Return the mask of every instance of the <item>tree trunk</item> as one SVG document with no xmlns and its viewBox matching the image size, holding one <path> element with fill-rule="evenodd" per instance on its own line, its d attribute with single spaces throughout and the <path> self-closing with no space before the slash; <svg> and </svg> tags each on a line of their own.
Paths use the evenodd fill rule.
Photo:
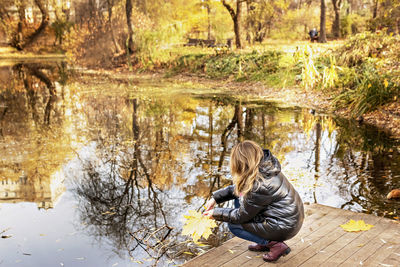
<svg viewBox="0 0 400 267">
<path fill-rule="evenodd" d="M 236 16 L 236 20 L 235 33 L 237 45 L 236 44 L 237 48 L 244 48 L 242 43 L 241 40 L 241 26 L 242 6 L 242 0 L 238 0 L 236 1 L 237 5 Z"/>
<path fill-rule="evenodd" d="M 210 4 L 208 0 L 207 4 L 206 9 L 207 7 L 207 14 L 208 26 L 208 30 L 207 28 L 208 32 L 207 39 L 210 40 L 211 38 L 211 26 L 210 15 L 211 11 L 210 8 Z"/>
<path fill-rule="evenodd" d="M 245 26 L 247 30 L 246 31 L 246 40 L 248 43 L 249 44 L 254 44 L 254 42 L 257 38 L 257 33 L 259 32 L 258 30 L 254 37 L 251 32 L 251 28 L 255 27 L 253 21 L 246 21 Z M 251 15 L 250 13 L 251 11 L 251 0 L 246 0 L 246 16 L 248 19 Z"/>
<path fill-rule="evenodd" d="M 17 29 L 17 33 L 13 42 L 15 46 L 18 50 L 22 50 L 22 47 L 21 47 L 23 40 L 23 35 L 22 30 L 23 32 L 23 27 L 26 26 L 25 13 L 26 6 L 24 2 L 21 1 L 18 6 L 19 22 L 18 20 Z"/>
<path fill-rule="evenodd" d="M 373 13 L 373 18 L 374 20 L 377 16 L 378 10 L 378 2 L 379 4 L 378 0 L 375 0 L 374 4 Z"/>
<path fill-rule="evenodd" d="M 115 47 L 117 55 L 118 54 L 119 54 L 122 50 L 117 41 L 116 40 L 113 27 L 112 24 L 112 10 L 114 3 L 114 1 L 112 0 L 107 0 L 108 12 L 108 24 L 109 30 L 111 34 L 112 41 Z"/>
<path fill-rule="evenodd" d="M 321 0 L 321 4 L 320 25 L 320 29 L 319 42 L 321 43 L 325 43 L 327 42 L 326 37 L 326 7 L 325 0 Z"/>
<path fill-rule="evenodd" d="M 242 108 L 241 103 L 237 103 L 239 104 L 235 105 L 235 111 L 237 119 L 237 137 L 239 142 L 241 142 L 243 141 L 243 137 L 244 127 L 243 123 Z"/>
<path fill-rule="evenodd" d="M 332 27 L 332 33 L 335 38 L 340 38 L 340 14 L 341 4 L 342 0 L 332 0 L 332 3 L 334 11 L 335 16 Z"/>
<path fill-rule="evenodd" d="M 132 20 L 131 15 L 132 17 L 132 11 L 133 7 L 132 4 L 132 0 L 126 0 L 126 4 L 125 8 L 127 21 L 128 33 L 128 37 L 126 45 L 127 47 L 127 52 L 132 53 L 133 51 L 133 33 Z"/>
<path fill-rule="evenodd" d="M 244 47 L 242 47 L 241 38 L 240 20 L 241 14 L 241 5 L 243 0 L 236 0 L 237 8 L 236 13 L 234 10 L 225 0 L 221 0 L 223 5 L 227 9 L 230 14 L 234 24 L 234 28 L 236 47 L 239 48 L 239 49 Z"/>
<path fill-rule="evenodd" d="M 20 47 L 21 50 L 25 48 L 29 45 L 31 44 L 38 39 L 40 35 L 44 33 L 45 30 L 49 23 L 49 14 L 47 8 L 43 2 L 43 0 L 34 0 L 35 3 L 39 9 L 41 13 L 42 17 L 41 23 L 37 30 L 27 37 L 25 39 L 21 44 Z"/>
</svg>

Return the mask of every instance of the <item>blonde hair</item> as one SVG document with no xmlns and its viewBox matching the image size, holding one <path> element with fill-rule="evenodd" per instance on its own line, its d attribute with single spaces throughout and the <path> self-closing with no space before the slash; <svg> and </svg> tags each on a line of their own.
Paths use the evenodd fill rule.
<svg viewBox="0 0 400 267">
<path fill-rule="evenodd" d="M 235 186 L 235 195 L 239 196 L 241 194 L 245 195 L 252 190 L 256 180 L 260 179 L 259 168 L 259 164 L 263 157 L 263 151 L 259 145 L 252 141 L 246 140 L 234 146 L 231 152 L 230 157 L 230 167 L 231 173 L 233 177 L 233 182 Z"/>
</svg>

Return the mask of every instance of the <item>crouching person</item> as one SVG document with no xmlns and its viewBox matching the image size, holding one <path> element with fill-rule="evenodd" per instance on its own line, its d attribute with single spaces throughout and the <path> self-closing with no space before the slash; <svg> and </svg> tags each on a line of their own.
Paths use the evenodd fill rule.
<svg viewBox="0 0 400 267">
<path fill-rule="evenodd" d="M 235 236 L 256 243 L 247 248 L 252 251 L 266 251 L 267 253 L 263 255 L 263 259 L 268 262 L 277 260 L 281 257 L 290 253 L 290 248 L 283 242 L 293 237 L 300 231 L 304 217 L 304 210 L 302 201 L 299 195 L 287 179 L 281 172 L 280 162 L 273 156 L 269 150 L 263 150 L 254 141 L 245 141 L 233 147 L 230 157 L 230 167 L 233 180 L 233 185 L 227 187 L 214 192 L 211 199 L 206 204 L 205 215 L 216 220 L 227 222 L 230 230 Z M 229 200 L 234 200 L 236 208 L 214 208 L 215 204 L 219 204 Z"/>
</svg>

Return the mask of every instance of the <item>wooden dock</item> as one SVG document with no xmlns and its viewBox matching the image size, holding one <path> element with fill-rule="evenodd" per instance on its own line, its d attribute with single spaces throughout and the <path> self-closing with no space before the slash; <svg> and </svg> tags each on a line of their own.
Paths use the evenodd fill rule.
<svg viewBox="0 0 400 267">
<path fill-rule="evenodd" d="M 348 211 L 316 204 L 305 205 L 305 220 L 301 231 L 293 238 L 286 242 L 292 249 L 291 253 L 274 263 L 267 263 L 262 260 L 262 253 L 248 251 L 247 247 L 250 242 L 237 238 L 231 239 L 222 245 L 194 258 L 183 265 L 187 267 L 214 266 L 234 267 L 238 266 L 249 267 L 274 265 L 281 266 L 383 266 L 400 266 L 400 222 L 376 216 Z M 346 223 L 351 219 L 356 220 L 363 220 L 367 223 L 375 226 L 369 230 L 361 232 L 346 232 L 339 225 Z"/>
</svg>

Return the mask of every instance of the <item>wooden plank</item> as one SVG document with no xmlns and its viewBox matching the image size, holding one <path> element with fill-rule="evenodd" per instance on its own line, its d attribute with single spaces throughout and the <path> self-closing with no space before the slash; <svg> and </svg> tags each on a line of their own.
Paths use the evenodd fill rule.
<svg viewBox="0 0 400 267">
<path fill-rule="evenodd" d="M 389 255 L 383 262 L 384 264 L 396 266 L 400 266 L 400 249 L 399 247 Z M 394 236 L 398 239 L 396 240 L 400 240 L 400 229 L 398 228 Z"/>
<path fill-rule="evenodd" d="M 214 258 L 219 256 L 223 254 L 229 249 L 245 242 L 246 241 L 236 238 L 232 238 L 220 246 L 212 249 L 207 252 L 192 259 L 183 265 L 184 266 L 191 266 L 195 267 L 200 266 L 206 262 L 210 260 L 210 257 Z"/>
<path fill-rule="evenodd" d="M 386 223 L 390 224 L 386 229 L 385 231 L 390 231 L 391 233 L 390 237 L 388 237 L 388 239 L 379 240 L 384 244 L 380 247 L 380 249 L 373 252 L 365 262 L 365 265 L 369 266 L 377 266 L 382 265 L 382 262 L 390 255 L 400 247 L 400 242 L 399 238 L 400 236 L 396 234 L 396 230 L 400 227 L 400 225 L 394 221 L 386 219 L 385 218 Z M 382 242 L 385 241 L 386 243 Z"/>
<path fill-rule="evenodd" d="M 382 263 L 387 265 L 388 266 L 400 266 L 400 247 L 398 244 L 397 247 Z M 395 235 L 398 240 L 400 240 L 400 231 L 395 234 Z"/>
<path fill-rule="evenodd" d="M 306 217 L 302 228 L 303 236 L 310 231 L 315 230 L 307 228 L 317 221 L 329 214 L 333 210 L 338 213 L 339 209 L 336 209 L 328 207 L 328 209 L 324 206 L 320 205 L 312 204 L 310 205 L 305 205 L 305 211 Z M 233 247 L 239 242 L 247 242 L 238 238 L 234 238 L 229 240 L 219 247 L 211 250 L 203 254 L 192 259 L 182 266 L 198 266 L 198 264 L 205 264 L 209 259 L 203 259 L 204 257 L 211 258 L 219 257 L 223 253 L 227 251 Z M 300 241 L 301 238 L 297 236 L 293 239 Z M 256 256 L 252 257 L 262 261 L 261 257 L 256 258 L 257 254 Z M 249 260 L 245 255 L 242 257 L 246 258 L 246 261 Z M 193 262 L 196 262 L 196 264 L 192 265 Z M 307 229 L 307 231 L 303 231 L 303 229 Z M 247 246 L 245 248 L 247 251 Z M 243 249 L 243 254 L 245 251 Z M 249 253 L 254 253 L 253 251 Z M 321 222 L 322 225 L 324 222 Z M 232 241 L 235 240 L 235 242 Z"/>
<path fill-rule="evenodd" d="M 260 259 L 265 252 L 255 252 L 247 250 L 247 246 L 246 249 L 243 253 L 239 254 L 234 258 L 228 261 L 220 267 L 226 267 L 239 266 L 244 265 L 242 266 L 247 266 L 247 262 L 253 259 L 257 259 L 260 260 Z M 250 241 L 249 244 L 251 243 Z"/>
<path fill-rule="evenodd" d="M 333 236 L 340 236 L 333 242 L 328 242 L 333 239 L 327 238 L 321 239 L 321 242 L 317 242 L 313 244 L 310 248 L 316 253 L 310 256 L 311 257 L 300 265 L 305 266 L 309 266 L 318 265 L 322 263 L 329 264 L 324 262 L 333 257 L 345 260 L 352 255 L 355 251 L 359 250 L 362 245 L 369 242 L 370 239 L 381 233 L 384 229 L 383 225 L 379 227 L 375 227 L 368 231 L 356 233 L 346 232 L 338 226 L 338 227 L 332 235 Z M 364 214 L 354 214 L 351 219 L 358 220 L 363 219 L 366 223 L 373 224 L 373 225 L 379 223 L 383 218 Z"/>
<path fill-rule="evenodd" d="M 366 266 L 400 266 L 400 224 L 384 218 L 371 215 L 357 213 L 315 204 L 305 206 L 306 217 L 302 228 L 298 235 L 286 242 L 292 248 L 292 252 L 274 264 L 281 266 L 357 266 L 361 263 Z M 187 262 L 184 266 L 244 266 L 248 267 L 269 265 L 272 263 L 265 263 L 262 258 L 263 252 L 252 252 L 247 250 L 247 246 L 251 243 L 237 238 L 233 238 L 222 245 L 207 252 Z M 350 220 L 364 219 L 366 223 L 375 224 L 374 228 L 364 232 L 354 233 L 346 232 L 338 226 Z"/>
<path fill-rule="evenodd" d="M 202 266 L 220 266 L 222 265 L 234 257 L 238 256 L 239 255 L 247 250 L 247 247 L 250 242 L 237 238 L 239 240 L 243 241 L 242 243 L 238 244 L 233 247 L 227 247 L 225 248 L 225 252 L 217 256 L 214 255 L 208 259 L 210 260 L 201 265 Z"/>
<path fill-rule="evenodd" d="M 344 222 L 351 216 L 344 210 L 338 209 L 334 209 L 326 216 L 321 220 L 319 220 L 317 224 L 313 226 L 314 230 L 310 234 L 305 236 L 302 240 L 293 244 L 290 239 L 286 242 L 292 250 L 291 253 L 281 260 L 280 259 L 280 263 L 283 264 L 300 253 L 305 249 L 310 246 L 315 242 L 322 238 L 329 233 L 340 224 Z"/>
<path fill-rule="evenodd" d="M 323 218 L 331 212 L 331 216 L 338 213 L 341 209 L 327 208 L 321 205 L 313 204 L 311 205 L 305 205 L 305 218 L 301 232 L 295 237 L 290 242 L 301 242 L 301 239 L 306 236 L 310 233 L 314 231 L 318 227 L 312 225 L 318 222 L 322 225 L 326 223 L 324 221 L 320 222 L 318 221 Z M 263 253 L 257 253 L 248 251 L 247 253 L 243 253 L 236 258 L 233 259 L 225 264 L 227 267 L 230 263 L 232 267 L 233 266 L 238 266 L 245 263 L 245 266 L 257 266 L 263 263 L 262 256 L 265 252 Z M 327 221 L 331 220 L 332 218 L 324 219 Z"/>
<path fill-rule="evenodd" d="M 392 237 L 395 232 L 395 228 L 393 224 L 388 226 L 385 230 L 374 239 L 369 241 L 369 243 L 362 247 L 344 262 L 341 261 L 343 260 L 336 260 L 336 263 L 341 265 L 349 266 L 354 265 L 360 265 L 360 262 L 364 264 L 372 254 L 375 254 L 375 252 L 379 253 L 383 253 L 383 250 L 381 250 L 381 247 Z M 397 230 L 398 228 L 400 226 L 397 226 Z"/>
<path fill-rule="evenodd" d="M 285 258 L 284 261 L 280 262 L 282 266 L 297 266 L 301 264 L 308 259 L 330 244 L 335 241 L 340 237 L 346 233 L 338 230 L 343 230 L 338 226 L 348 221 L 355 214 L 350 214 L 344 211 L 343 214 L 333 219 L 325 225 L 321 227 L 316 231 L 310 235 L 307 241 L 300 245 L 301 247 L 295 246 L 297 245 L 291 246 L 292 250 L 296 250 L 297 253 L 295 253 L 290 257 Z"/>
<path fill-rule="evenodd" d="M 325 210 L 323 213 L 321 212 L 319 217 L 314 217 L 314 220 L 309 220 L 311 219 L 306 218 L 300 231 L 296 236 L 286 242 L 289 246 L 293 246 L 296 244 L 301 243 L 299 242 L 304 243 L 308 236 L 317 230 L 322 226 L 326 224 L 337 216 L 344 211 L 339 209 L 336 209 L 332 210 Z"/>
</svg>

